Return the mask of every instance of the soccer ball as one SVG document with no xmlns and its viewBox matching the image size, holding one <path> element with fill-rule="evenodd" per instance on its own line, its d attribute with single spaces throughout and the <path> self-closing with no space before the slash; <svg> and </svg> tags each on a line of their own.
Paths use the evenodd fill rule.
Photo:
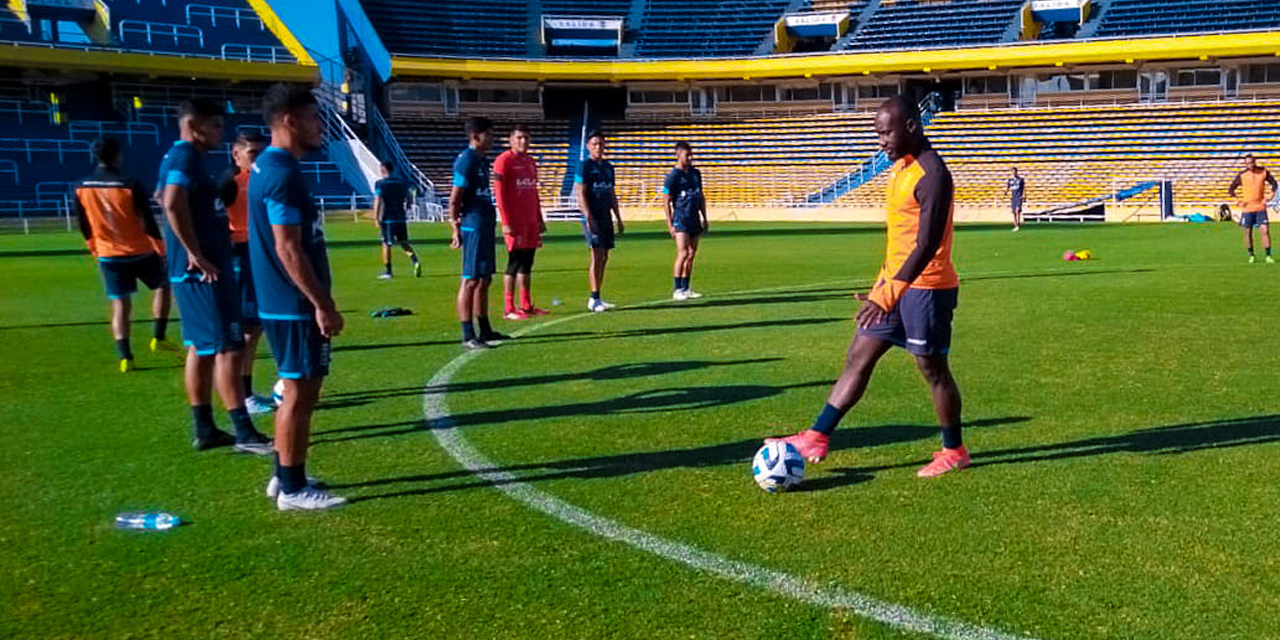
<svg viewBox="0 0 1280 640">
<path fill-rule="evenodd" d="M 770 493 L 784 492 L 795 488 L 804 480 L 805 462 L 798 450 L 793 445 L 783 442 L 774 442 L 763 445 L 755 455 L 752 464 L 752 473 L 755 481 L 760 488 Z"/>
<path fill-rule="evenodd" d="M 274 404 L 277 408 L 283 404 L 285 387 L 283 379 L 278 379 L 272 388 L 271 399 Z"/>
</svg>

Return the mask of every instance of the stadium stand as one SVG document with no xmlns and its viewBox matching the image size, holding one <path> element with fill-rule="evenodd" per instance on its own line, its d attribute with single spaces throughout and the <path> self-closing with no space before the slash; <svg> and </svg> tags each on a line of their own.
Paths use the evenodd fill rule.
<svg viewBox="0 0 1280 640">
<path fill-rule="evenodd" d="M 632 6 L 632 0 L 541 0 L 543 15 L 601 16 L 619 16 L 624 17 L 628 15 Z"/>
<path fill-rule="evenodd" d="M 66 23 L 47 28 L 38 20 L 32 20 L 31 27 L 7 13 L 0 23 L 0 39 L 15 41 L 68 46 L 126 50 L 260 62 L 295 63 L 295 59 L 263 22 L 252 7 L 244 0 L 207 0 L 201 3 L 169 2 L 165 0 L 118 0 L 109 2 L 112 40 L 110 44 L 96 45 L 76 28 Z"/>
<path fill-rule="evenodd" d="M 789 0 L 720 0 L 692 3 L 685 0 L 647 0 L 646 10 L 637 43 L 637 54 L 644 57 L 697 57 L 747 55 L 753 53 L 770 36 L 773 26 L 790 4 Z"/>
<path fill-rule="evenodd" d="M 963 2 L 926 2 L 922 0 L 883 0 L 870 19 L 862 25 L 845 45 L 846 49 L 877 49 L 926 48 L 996 43 L 1003 40 L 1024 2 L 1020 0 L 970 0 Z"/>
<path fill-rule="evenodd" d="M 1005 182 L 1013 165 L 1028 179 L 1028 203 L 1044 208 L 1103 196 L 1146 180 L 1173 179 L 1175 198 L 1182 205 L 1214 205 L 1226 202 L 1226 186 L 1240 166 L 1243 152 L 1253 152 L 1264 164 L 1280 159 L 1280 102 L 1147 105 L 1113 105 L 1093 107 L 949 112 L 937 115 L 928 133 L 956 176 L 958 206 L 1006 206 Z M 847 195 L 842 203 L 872 206 L 882 201 L 884 182 L 880 179 Z"/>
<path fill-rule="evenodd" d="M 414 0 L 364 0 L 362 5 L 388 50 L 401 54 L 430 55 L 523 56 L 528 52 L 529 31 L 527 2 L 520 0 L 433 0 L 429 2 Z"/>
<path fill-rule="evenodd" d="M 230 141 L 240 129 L 251 128 L 266 133 L 259 110 L 262 87 L 203 88 L 194 83 L 168 83 L 121 83 L 112 86 L 112 103 L 120 108 L 110 120 L 73 119 L 64 115 L 61 123 L 55 123 L 56 109 L 34 97 L 44 90 L 11 88 L 0 101 L 0 216 L 45 216 L 65 214 L 67 184 L 87 174 L 92 165 L 88 149 L 93 139 L 103 135 L 114 136 L 126 144 L 125 171 L 148 185 L 154 184 L 161 158 L 177 138 L 177 126 L 173 116 L 174 107 L 185 98 L 198 96 L 213 99 L 231 108 L 225 127 L 228 145 L 210 153 L 205 166 L 218 175 L 230 164 Z M 341 172 L 318 151 L 303 160 L 304 173 L 314 196 L 330 199 L 349 199 L 355 192 L 343 179 Z"/>
<path fill-rule="evenodd" d="M 1113 0 L 1102 16 L 1096 36 L 1109 37 L 1250 30 L 1280 27 L 1280 3 L 1273 0 L 1238 0 L 1231 2 L 1203 0 Z"/>
</svg>

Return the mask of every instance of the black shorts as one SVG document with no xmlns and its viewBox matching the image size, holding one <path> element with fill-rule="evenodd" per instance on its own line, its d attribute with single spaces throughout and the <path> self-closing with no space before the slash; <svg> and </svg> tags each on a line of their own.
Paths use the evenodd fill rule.
<svg viewBox="0 0 1280 640">
<path fill-rule="evenodd" d="M 405 221 L 385 221 L 381 224 L 382 240 L 383 244 L 388 245 L 402 244 L 408 242 L 407 225 Z"/>
<path fill-rule="evenodd" d="M 508 252 L 508 264 L 506 270 L 506 275 L 526 274 L 530 274 L 534 263 L 536 253 L 536 249 L 515 249 Z"/>
<path fill-rule="evenodd" d="M 591 228 L 585 215 L 582 219 L 583 233 L 587 244 L 590 248 L 612 250 L 615 246 L 615 232 L 612 219 L 607 216 L 602 217 L 593 215 L 591 219 L 595 229 L 595 233 L 591 233 Z"/>
<path fill-rule="evenodd" d="M 168 281 L 165 264 L 156 252 L 139 256 L 133 256 L 114 258 L 99 259 L 99 265 L 108 299 L 127 299 L 137 292 L 137 281 L 141 280 L 149 289 L 154 290 L 166 286 Z"/>
<path fill-rule="evenodd" d="M 859 329 L 858 334 L 883 340 L 904 348 L 910 353 L 920 356 L 936 356 L 949 354 L 951 344 L 953 315 L 958 302 L 958 289 L 929 290 L 925 289 L 908 289 L 883 322 L 866 329 Z"/>
</svg>

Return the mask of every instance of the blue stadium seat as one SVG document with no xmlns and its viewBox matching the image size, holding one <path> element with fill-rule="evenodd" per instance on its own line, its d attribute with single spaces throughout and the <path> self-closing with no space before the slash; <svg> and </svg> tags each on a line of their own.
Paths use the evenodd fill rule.
<svg viewBox="0 0 1280 640">
<path fill-rule="evenodd" d="M 427 3 L 416 0 L 364 0 L 363 7 L 388 50 L 396 53 L 425 55 L 524 56 L 528 49 L 529 31 L 527 2 L 504 0 L 433 0 Z"/>
<path fill-rule="evenodd" d="M 986 44 L 1000 42 L 1024 3 L 1020 0 L 970 0 L 963 2 L 925 2 L 918 0 L 884 0 L 869 20 L 859 29 L 845 47 L 849 49 L 877 49 L 926 48 Z"/>
<path fill-rule="evenodd" d="M 637 55 L 644 57 L 691 57 L 738 56 L 752 54 L 771 34 L 772 27 L 791 3 L 787 0 L 712 0 L 701 2 L 690 2 L 686 0 L 648 0 L 637 43 Z"/>
<path fill-rule="evenodd" d="M 1275 0 L 1235 0 L 1229 3 L 1218 0 L 1114 0 L 1102 16 L 1102 20 L 1096 35 L 1100 37 L 1129 36 L 1266 29 L 1280 28 L 1280 3 Z"/>
</svg>

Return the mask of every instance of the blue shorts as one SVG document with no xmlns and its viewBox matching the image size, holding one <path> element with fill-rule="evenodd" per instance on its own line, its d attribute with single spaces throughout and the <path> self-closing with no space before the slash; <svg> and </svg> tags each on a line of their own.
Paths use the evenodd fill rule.
<svg viewBox="0 0 1280 640">
<path fill-rule="evenodd" d="M 686 233 L 693 236 L 700 236 L 704 230 L 701 224 L 700 218 L 696 217 L 674 217 L 672 225 L 676 231 Z"/>
<path fill-rule="evenodd" d="M 1248 212 L 1242 213 L 1240 220 L 1240 225 L 1245 228 L 1256 228 L 1265 225 L 1269 225 L 1268 212 L 1264 209 L 1257 212 Z"/>
<path fill-rule="evenodd" d="M 330 340 L 322 336 L 319 328 L 314 320 L 275 320 L 265 319 L 263 323 L 264 332 L 277 366 L 279 377 L 289 379 L 312 379 L 323 378 L 329 374 L 330 360 Z"/>
<path fill-rule="evenodd" d="M 137 281 L 141 280 L 149 289 L 154 290 L 167 286 L 166 268 L 163 260 L 155 252 L 139 256 L 99 259 L 99 265 L 107 296 L 111 299 L 127 299 L 137 292 Z"/>
<path fill-rule="evenodd" d="M 384 221 L 381 226 L 382 243 L 389 246 L 408 242 L 407 223 L 404 221 Z"/>
<path fill-rule="evenodd" d="M 581 219 L 584 237 L 589 248 L 612 250 L 615 246 L 615 231 L 612 219 L 607 216 L 601 217 L 591 216 L 597 233 L 592 234 L 586 216 Z"/>
<path fill-rule="evenodd" d="M 246 328 L 256 328 L 261 326 L 256 299 L 256 293 L 251 271 L 247 244 L 236 244 L 233 256 L 233 269 L 238 280 L 241 306 L 241 323 Z"/>
<path fill-rule="evenodd" d="M 929 290 L 925 289 L 908 289 L 883 322 L 866 329 L 859 329 L 858 334 L 883 340 L 904 348 L 910 353 L 920 356 L 934 356 L 945 355 L 950 352 L 953 314 L 958 302 L 958 289 Z"/>
<path fill-rule="evenodd" d="M 483 225 L 479 228 L 468 226 L 460 227 L 461 242 L 463 254 L 462 271 L 462 279 L 480 279 L 491 278 L 495 271 L 496 257 L 496 235 L 492 225 Z"/>
<path fill-rule="evenodd" d="M 223 277 L 213 283 L 193 282 L 173 283 L 174 296 L 179 306 L 182 334 L 184 345 L 195 348 L 197 354 L 204 356 L 241 349 L 244 345 L 239 287 L 235 277 Z"/>
</svg>

